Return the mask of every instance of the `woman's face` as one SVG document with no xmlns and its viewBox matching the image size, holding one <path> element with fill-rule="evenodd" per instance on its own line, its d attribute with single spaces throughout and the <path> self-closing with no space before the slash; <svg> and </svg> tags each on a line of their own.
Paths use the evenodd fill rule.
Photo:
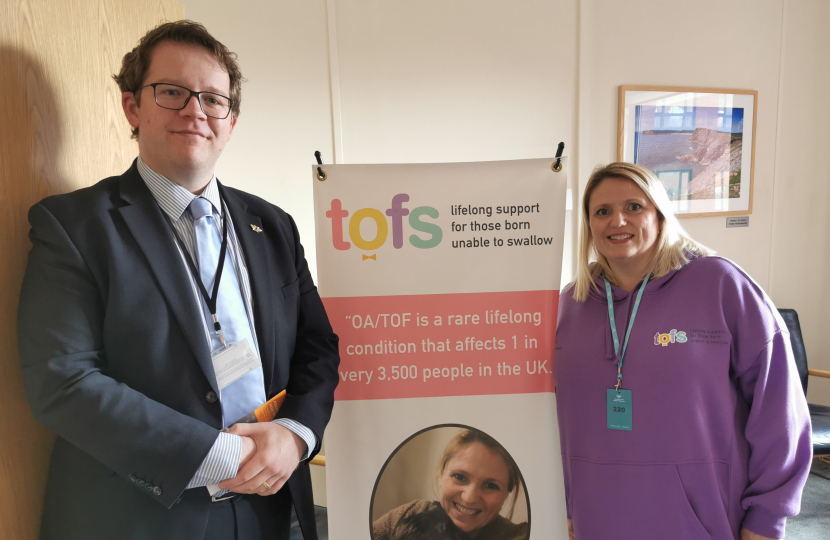
<svg viewBox="0 0 830 540">
<path fill-rule="evenodd" d="M 508 495 L 509 469 L 502 457 L 494 451 L 479 443 L 472 443 L 461 448 L 447 463 L 441 474 L 440 497 L 440 504 L 456 526 L 464 532 L 473 531 L 486 525 L 498 515 Z"/>
<path fill-rule="evenodd" d="M 604 256 L 615 271 L 624 267 L 639 269 L 648 265 L 656 250 L 660 226 L 657 210 L 643 191 L 630 179 L 613 177 L 602 180 L 593 191 L 588 202 L 589 222 L 592 238 L 598 252 Z"/>
</svg>

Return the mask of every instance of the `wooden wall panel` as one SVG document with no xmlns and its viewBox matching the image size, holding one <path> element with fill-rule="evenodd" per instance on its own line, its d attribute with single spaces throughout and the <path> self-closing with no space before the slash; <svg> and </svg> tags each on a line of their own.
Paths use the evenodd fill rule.
<svg viewBox="0 0 830 540">
<path fill-rule="evenodd" d="M 174 0 L 10 0 L 0 3 L 0 389 L 0 537 L 27 540 L 37 538 L 43 496 L 53 435 L 31 417 L 23 391 L 17 353 L 16 314 L 19 292 L 29 249 L 27 211 L 35 202 L 49 195 L 71 191 L 94 183 L 107 176 L 121 173 L 138 152 L 134 142 L 129 137 L 129 128 L 120 108 L 120 94 L 111 76 L 119 68 L 121 59 L 145 32 L 163 20 L 183 19 L 185 9 Z"/>
</svg>

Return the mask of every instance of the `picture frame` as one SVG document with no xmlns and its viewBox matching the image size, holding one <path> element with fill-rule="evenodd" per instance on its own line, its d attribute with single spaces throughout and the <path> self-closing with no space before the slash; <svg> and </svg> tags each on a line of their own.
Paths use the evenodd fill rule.
<svg viewBox="0 0 830 540">
<path fill-rule="evenodd" d="M 654 172 L 665 185 L 675 213 L 679 217 L 751 215 L 754 183 L 755 139 L 757 120 L 757 91 L 746 90 L 623 85 L 619 89 L 618 134 L 618 160 L 639 164 Z"/>
</svg>

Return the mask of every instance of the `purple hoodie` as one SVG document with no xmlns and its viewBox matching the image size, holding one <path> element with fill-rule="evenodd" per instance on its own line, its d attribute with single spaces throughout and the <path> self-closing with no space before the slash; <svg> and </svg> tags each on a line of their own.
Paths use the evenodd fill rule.
<svg viewBox="0 0 830 540">
<path fill-rule="evenodd" d="M 741 527 L 770 538 L 783 538 L 786 517 L 797 514 L 811 459 L 809 412 L 792 356 L 788 330 L 764 291 L 732 262 L 718 257 L 697 258 L 681 269 L 649 281 L 641 301 L 624 359 L 622 387 L 632 391 L 632 432 L 606 428 L 606 392 L 616 382 L 616 364 L 603 279 L 585 302 L 574 301 L 572 288 L 561 294 L 553 369 L 555 382 L 568 515 L 574 521 L 576 540 L 623 539 L 739 539 Z M 612 286 L 618 336 L 623 341 L 639 285 L 630 293 Z"/>
</svg>

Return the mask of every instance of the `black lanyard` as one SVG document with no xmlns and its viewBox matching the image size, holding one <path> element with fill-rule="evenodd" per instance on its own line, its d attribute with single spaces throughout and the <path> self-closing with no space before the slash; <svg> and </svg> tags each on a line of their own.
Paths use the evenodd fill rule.
<svg viewBox="0 0 830 540">
<path fill-rule="evenodd" d="M 224 205 L 220 199 L 223 227 L 222 240 L 217 268 L 214 280 L 214 284 L 212 296 L 209 296 L 196 265 L 174 227 L 169 217 L 165 214 L 165 216 L 177 242 L 184 254 L 186 261 L 213 318 L 215 331 L 218 333 L 224 347 L 225 341 L 221 331 L 221 327 L 216 314 L 216 310 L 219 288 L 227 250 L 228 234 L 228 228 Z M 195 225 L 194 227 L 194 239 L 195 237 Z"/>
</svg>

